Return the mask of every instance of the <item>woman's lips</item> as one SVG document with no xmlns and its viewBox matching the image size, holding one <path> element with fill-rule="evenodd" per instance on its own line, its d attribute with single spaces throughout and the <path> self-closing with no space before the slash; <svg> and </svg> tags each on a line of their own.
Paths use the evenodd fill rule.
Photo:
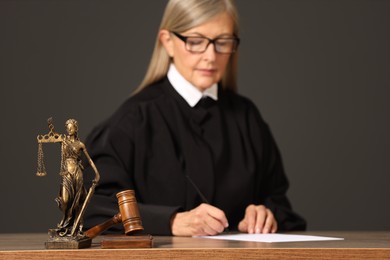
<svg viewBox="0 0 390 260">
<path fill-rule="evenodd" d="M 207 76 L 213 76 L 215 74 L 216 70 L 214 69 L 198 69 L 198 70 L 202 75 Z"/>
</svg>

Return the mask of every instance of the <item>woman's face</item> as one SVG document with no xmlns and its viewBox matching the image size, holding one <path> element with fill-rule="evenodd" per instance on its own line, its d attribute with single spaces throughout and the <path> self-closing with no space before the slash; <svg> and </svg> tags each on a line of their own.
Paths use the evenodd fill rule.
<svg viewBox="0 0 390 260">
<path fill-rule="evenodd" d="M 231 54 L 222 54 L 215 52 L 214 44 L 209 44 L 205 52 L 201 53 L 192 53 L 186 50 L 185 43 L 175 35 L 163 29 L 160 33 L 160 39 L 168 53 L 173 59 L 173 61 L 177 69 L 185 79 L 191 83 L 201 91 L 203 91 L 221 80 L 224 74 Z M 207 22 L 201 25 L 184 32 L 180 32 L 180 34 L 186 37 L 191 36 L 201 36 L 213 39 L 223 37 L 233 37 L 233 22 L 230 16 L 226 13 L 218 15 Z"/>
</svg>

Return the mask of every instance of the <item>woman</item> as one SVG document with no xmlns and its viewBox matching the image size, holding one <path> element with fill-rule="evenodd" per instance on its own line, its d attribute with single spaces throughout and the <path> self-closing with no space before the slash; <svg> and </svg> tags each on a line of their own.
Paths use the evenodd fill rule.
<svg viewBox="0 0 390 260">
<path fill-rule="evenodd" d="M 108 219 L 118 211 L 114 193 L 127 189 L 135 190 L 145 231 L 154 235 L 176 235 L 180 236 L 213 235 L 223 232 L 227 228 L 249 233 L 268 233 L 280 230 L 301 230 L 305 228 L 305 221 L 293 212 L 286 196 L 288 182 L 284 173 L 279 153 L 269 129 L 252 102 L 236 93 L 236 74 L 237 52 L 239 43 L 237 11 L 232 0 L 170 0 L 164 14 L 149 68 L 143 82 L 134 95 L 125 102 L 111 117 L 92 132 L 87 141 L 92 156 L 102 174 L 101 182 L 97 187 L 86 218 L 86 225 L 93 226 Z"/>
</svg>

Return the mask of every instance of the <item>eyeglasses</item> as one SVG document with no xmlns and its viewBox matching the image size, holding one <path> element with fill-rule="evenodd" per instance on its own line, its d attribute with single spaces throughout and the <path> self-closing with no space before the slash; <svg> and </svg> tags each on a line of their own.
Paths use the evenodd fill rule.
<svg viewBox="0 0 390 260">
<path fill-rule="evenodd" d="M 240 41 L 240 39 L 236 37 L 232 38 L 222 38 L 210 39 L 206 37 L 196 36 L 190 36 L 186 37 L 176 32 L 171 32 L 185 43 L 186 50 L 193 53 L 201 53 L 205 52 L 211 42 L 214 46 L 215 52 L 223 54 L 230 54 L 236 52 L 238 46 Z"/>
</svg>

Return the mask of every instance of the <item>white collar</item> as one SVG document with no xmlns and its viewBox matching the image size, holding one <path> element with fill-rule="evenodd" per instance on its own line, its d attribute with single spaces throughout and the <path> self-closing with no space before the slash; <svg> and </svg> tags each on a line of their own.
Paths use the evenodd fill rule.
<svg viewBox="0 0 390 260">
<path fill-rule="evenodd" d="M 216 83 L 202 92 L 185 79 L 178 71 L 173 63 L 171 63 L 167 74 L 168 79 L 174 88 L 186 101 L 193 108 L 199 101 L 203 96 L 208 96 L 215 100 L 218 100 L 218 87 Z"/>
</svg>

